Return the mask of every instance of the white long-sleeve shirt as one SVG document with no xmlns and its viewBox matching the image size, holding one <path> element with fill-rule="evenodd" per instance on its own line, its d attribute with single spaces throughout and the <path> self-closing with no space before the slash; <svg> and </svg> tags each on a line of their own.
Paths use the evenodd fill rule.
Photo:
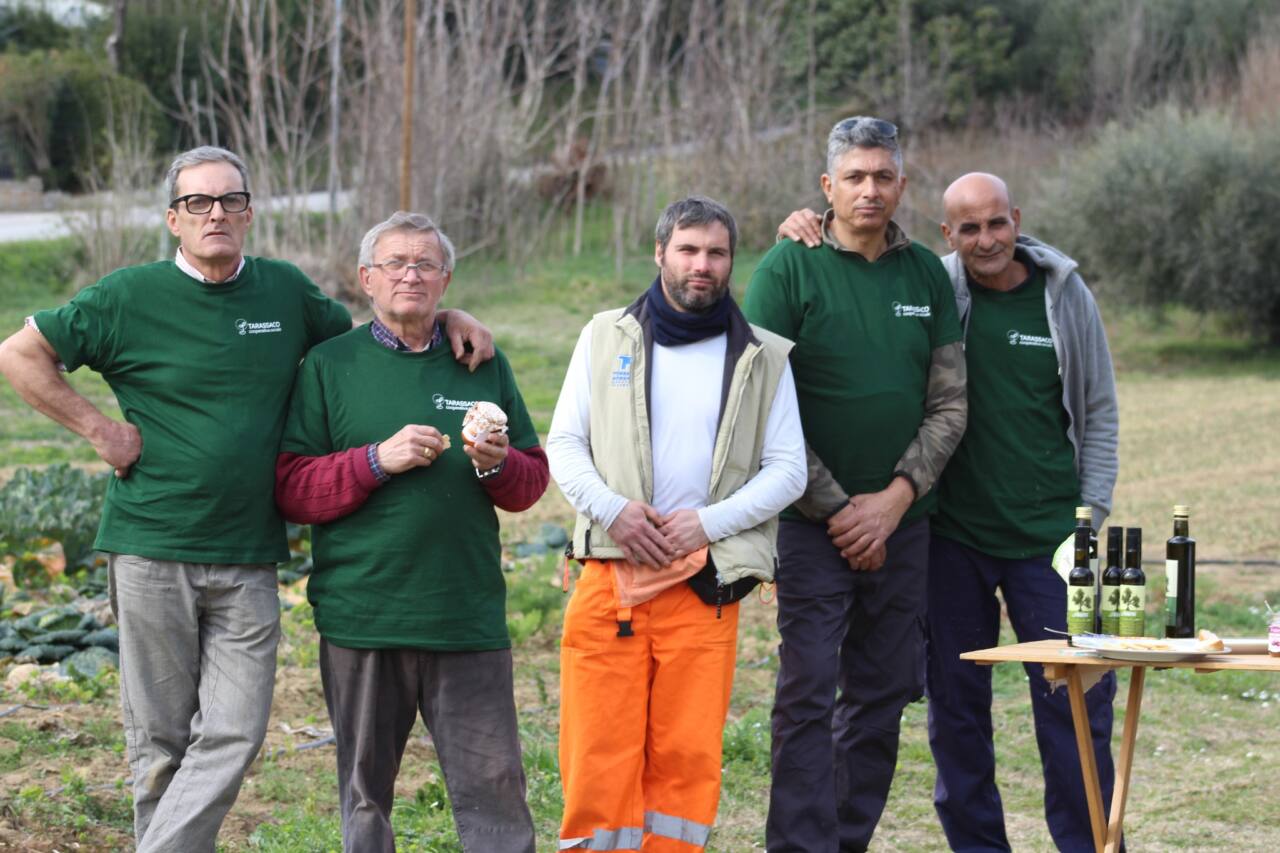
<svg viewBox="0 0 1280 853">
<path fill-rule="evenodd" d="M 653 507 L 664 514 L 680 509 L 696 509 L 707 539 L 714 542 L 762 523 L 802 496 L 806 483 L 805 449 L 792 372 L 787 364 L 778 384 L 766 423 L 759 471 L 732 496 L 708 506 L 712 457 L 718 423 L 727 335 L 719 335 L 694 344 L 671 347 L 654 344 L 648 402 L 654 471 Z M 609 488 L 596 469 L 590 447 L 591 360 L 591 324 L 586 325 L 578 339 L 553 416 L 546 448 L 553 477 L 574 508 L 608 529 L 629 501 Z"/>
</svg>

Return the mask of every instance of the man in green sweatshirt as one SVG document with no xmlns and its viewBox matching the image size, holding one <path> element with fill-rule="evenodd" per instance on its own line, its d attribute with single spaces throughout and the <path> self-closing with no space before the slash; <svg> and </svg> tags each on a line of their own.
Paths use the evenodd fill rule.
<svg viewBox="0 0 1280 853">
<path fill-rule="evenodd" d="M 877 118 L 855 117 L 838 122 L 829 134 L 822 188 L 831 206 L 823 218 L 821 242 L 814 250 L 790 241 L 779 242 L 756 267 L 743 307 L 749 320 L 796 342 L 791 357 L 811 470 L 825 465 L 850 499 L 818 511 L 801 503 L 783 513 L 778 535 L 780 664 L 773 716 L 772 788 L 766 834 L 768 850 L 820 853 L 866 849 L 882 812 L 895 769 L 902 709 L 922 695 L 924 684 L 924 621 L 932 486 L 964 431 L 966 411 L 964 366 L 955 301 L 944 269 L 932 251 L 910 240 L 892 218 L 906 185 L 896 127 Z"/>
<path fill-rule="evenodd" d="M 274 565 L 289 555 L 283 524 L 272 500 L 274 465 L 297 364 L 312 345 L 351 329 L 351 315 L 288 262 L 245 256 L 242 249 L 254 217 L 247 168 L 238 156 L 220 147 L 199 147 L 177 156 L 167 173 L 167 226 L 180 243 L 173 259 L 116 270 L 57 309 L 39 311 L 0 347 L 0 369 L 27 403 L 90 442 L 101 459 L 114 469 L 95 547 L 109 553 L 111 602 L 120 630 L 121 699 L 133 786 L 138 851 L 212 851 L 219 828 L 265 735 L 271 701 L 280 621 Z M 125 421 L 110 419 L 69 385 L 61 373 L 84 365 L 104 376 L 118 400 Z"/>
</svg>

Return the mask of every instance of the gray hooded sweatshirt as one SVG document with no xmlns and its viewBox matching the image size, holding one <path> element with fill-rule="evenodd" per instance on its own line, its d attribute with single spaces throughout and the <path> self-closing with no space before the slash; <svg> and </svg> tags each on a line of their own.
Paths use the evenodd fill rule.
<svg viewBox="0 0 1280 853">
<path fill-rule="evenodd" d="M 1026 235 L 1020 235 L 1016 243 L 1046 275 L 1046 315 L 1057 358 L 1063 390 L 1063 405 L 1069 417 L 1068 436 L 1074 451 L 1082 498 L 1093 509 L 1093 529 L 1100 530 L 1111 510 L 1112 495 L 1118 472 L 1118 408 L 1113 368 L 1105 331 L 1095 301 L 1077 271 L 1077 263 L 1054 248 Z M 941 259 L 953 283 L 962 329 L 967 333 L 972 302 L 967 277 L 959 254 L 952 252 Z"/>
</svg>

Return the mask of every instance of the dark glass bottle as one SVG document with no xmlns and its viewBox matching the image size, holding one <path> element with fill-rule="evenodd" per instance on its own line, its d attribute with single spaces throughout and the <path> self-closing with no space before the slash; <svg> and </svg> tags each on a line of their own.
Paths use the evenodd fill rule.
<svg viewBox="0 0 1280 853">
<path fill-rule="evenodd" d="M 1076 525 L 1074 537 L 1074 563 L 1068 579 L 1067 599 L 1067 632 L 1073 635 L 1093 632 L 1095 628 L 1096 602 L 1095 576 L 1090 567 L 1091 510 L 1087 507 L 1081 507 L 1076 510 Z"/>
<path fill-rule="evenodd" d="M 1122 576 L 1123 528 L 1116 526 L 1109 526 L 1107 530 L 1106 566 L 1102 576 L 1102 591 L 1099 600 L 1099 612 L 1101 616 L 1101 632 L 1105 634 L 1119 635 L 1119 616 Z"/>
<path fill-rule="evenodd" d="M 1142 528 L 1128 528 L 1126 533 L 1125 550 L 1125 566 L 1121 579 L 1121 591 L 1119 621 L 1119 635 L 1136 637 L 1145 635 L 1146 578 L 1141 566 L 1142 544 Z"/>
<path fill-rule="evenodd" d="M 1166 546 L 1166 622 L 1165 635 L 1169 638 L 1187 638 L 1195 636 L 1195 540 L 1189 537 L 1189 507 L 1177 504 L 1174 508 L 1174 531 Z"/>
<path fill-rule="evenodd" d="M 1100 604 L 1102 592 L 1102 574 L 1099 557 L 1099 540 L 1096 532 L 1092 527 L 1092 510 L 1086 506 L 1081 506 L 1076 509 L 1077 524 L 1083 523 L 1090 526 L 1089 555 L 1089 566 L 1094 578 L 1094 597 L 1095 607 L 1093 633 L 1102 633 Z"/>
</svg>

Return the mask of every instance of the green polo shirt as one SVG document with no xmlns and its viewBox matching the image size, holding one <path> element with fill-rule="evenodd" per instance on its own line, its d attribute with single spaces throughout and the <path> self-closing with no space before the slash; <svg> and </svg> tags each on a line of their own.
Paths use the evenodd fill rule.
<svg viewBox="0 0 1280 853">
<path fill-rule="evenodd" d="M 789 240 L 777 243 L 758 264 L 742 307 L 749 320 L 796 342 L 791 357 L 805 438 L 849 495 L 880 491 L 890 483 L 897 464 L 923 422 L 927 384 L 933 350 L 961 339 L 953 289 L 938 257 L 919 243 L 906 242 L 873 261 L 826 244 L 813 249 Z M 913 504 L 903 520 L 918 518 L 933 509 L 932 491 Z M 785 517 L 801 517 L 789 509 Z"/>
<path fill-rule="evenodd" d="M 937 513 L 931 526 L 934 532 L 993 556 L 1018 559 L 1050 554 L 1070 530 L 1074 509 L 1080 498 L 1073 451 L 1068 435 L 1069 419 L 1062 402 L 1063 390 L 1046 313 L 1044 271 L 1031 264 L 1029 279 L 1012 291 L 995 291 L 970 281 L 972 300 L 966 343 L 969 405 L 968 427 L 940 479 Z"/>
<path fill-rule="evenodd" d="M 95 547 L 101 550 L 167 560 L 231 564 L 281 561 L 289 557 L 283 522 L 274 505 L 274 467 L 290 392 L 299 361 L 311 346 L 351 328 L 350 312 L 323 294 L 299 269 L 286 262 L 248 257 L 239 275 L 230 283 L 204 284 L 183 273 L 172 260 L 117 270 L 82 291 L 63 307 L 36 313 L 35 324 L 70 372 L 84 365 L 100 373 L 114 392 L 126 420 L 140 429 L 143 449 L 127 478 L 110 481 Z"/>
<path fill-rule="evenodd" d="M 452 445 L 431 465 L 394 475 L 350 515 L 313 527 L 313 572 L 307 588 L 318 632 L 332 643 L 346 648 L 417 648 L 441 650 L 490 650 L 510 647 L 505 615 L 505 582 L 501 570 L 499 528 L 494 506 L 462 448 L 461 423 L 466 410 L 476 401 L 496 402 L 508 415 L 508 435 L 513 448 L 527 449 L 537 445 L 537 437 L 507 361 L 501 352 L 472 372 L 456 362 L 447 344 L 420 353 L 392 350 L 375 340 L 366 325 L 314 348 L 300 368 L 281 451 L 317 457 L 387 439 L 408 424 L 430 425 L 452 437 Z"/>
</svg>

